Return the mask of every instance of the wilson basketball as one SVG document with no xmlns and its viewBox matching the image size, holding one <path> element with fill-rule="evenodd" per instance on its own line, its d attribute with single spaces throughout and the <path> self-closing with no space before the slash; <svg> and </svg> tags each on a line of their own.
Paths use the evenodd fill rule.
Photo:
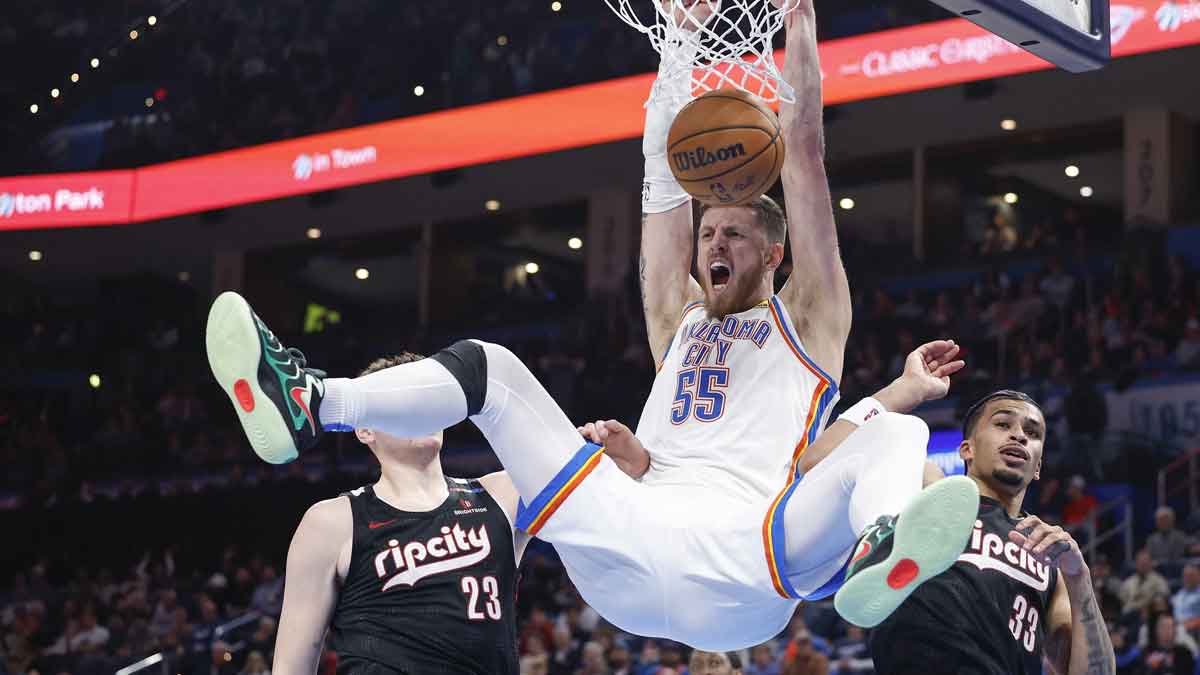
<svg viewBox="0 0 1200 675">
<path fill-rule="evenodd" d="M 713 206 L 734 206 L 746 203 L 765 193 L 778 179 L 784 159 L 784 144 L 778 119 L 774 112 L 747 93 L 732 89 L 722 89 L 705 93 L 684 106 L 675 118 L 668 135 L 668 158 L 674 176 L 684 190 L 700 201 Z"/>
</svg>

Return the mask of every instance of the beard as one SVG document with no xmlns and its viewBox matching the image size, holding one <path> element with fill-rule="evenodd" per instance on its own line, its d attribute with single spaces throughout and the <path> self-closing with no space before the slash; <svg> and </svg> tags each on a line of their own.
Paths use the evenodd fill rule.
<svg viewBox="0 0 1200 675">
<path fill-rule="evenodd" d="M 1019 472 L 1013 469 L 1006 467 L 995 467 L 992 472 L 992 478 L 999 483 L 1010 487 L 1019 488 L 1024 486 L 1025 480 L 1023 475 Z"/>
<path fill-rule="evenodd" d="M 705 305 L 709 317 L 717 318 L 741 312 L 751 308 L 760 298 L 756 297 L 757 289 L 756 280 L 761 279 L 765 271 L 765 264 L 758 264 L 728 282 L 723 292 L 714 298 L 714 293 L 711 283 L 711 278 L 704 284 L 706 299 Z"/>
</svg>

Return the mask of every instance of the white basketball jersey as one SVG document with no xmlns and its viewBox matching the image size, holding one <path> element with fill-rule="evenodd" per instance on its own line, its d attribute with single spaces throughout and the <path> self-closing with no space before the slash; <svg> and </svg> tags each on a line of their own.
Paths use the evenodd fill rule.
<svg viewBox="0 0 1200 675">
<path fill-rule="evenodd" d="M 644 484 L 703 488 L 707 494 L 740 500 L 775 496 L 795 475 L 799 456 L 824 427 L 838 397 L 837 385 L 804 351 L 786 309 L 776 295 L 749 310 L 719 318 L 709 318 L 700 302 L 686 308 L 679 328 L 660 367 L 638 425 L 637 434 L 651 455 L 651 468 L 642 479 Z"/>
</svg>

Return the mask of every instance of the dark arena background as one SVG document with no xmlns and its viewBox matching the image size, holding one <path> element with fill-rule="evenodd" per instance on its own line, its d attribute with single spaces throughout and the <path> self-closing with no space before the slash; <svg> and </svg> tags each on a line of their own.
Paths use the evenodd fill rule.
<svg viewBox="0 0 1200 675">
<path fill-rule="evenodd" d="M 331 434 L 297 463 L 272 467 L 256 458 L 207 367 L 203 337 L 207 307 L 222 289 L 241 291 L 286 344 L 298 344 L 330 373 L 356 373 L 378 356 L 409 350 L 427 353 L 464 336 L 504 343 L 521 357 L 574 420 L 618 419 L 634 427 L 655 372 L 647 344 L 637 278 L 643 106 L 659 57 L 599 0 L 279 0 L 261 4 L 224 0 L 10 0 L 0 12 L 0 57 L 9 66 L 0 84 L 0 460 L 0 674 L 267 673 L 272 663 L 289 539 L 308 505 L 375 480 L 379 466 L 352 434 Z M 818 1 L 829 177 L 855 315 L 841 384 L 843 408 L 894 378 L 914 345 L 939 336 L 959 341 L 967 364 L 946 398 L 917 409 L 933 430 L 929 456 L 948 473 L 963 472 L 957 451 L 965 405 L 1000 386 L 1025 391 L 1041 402 L 1049 428 L 1042 474 L 1024 508 L 1069 529 L 1085 550 L 1122 673 L 1154 673 L 1155 619 L 1173 613 L 1179 643 L 1195 655 L 1200 636 L 1200 335 L 1200 4 L 1195 0 L 1112 0 L 1112 62 L 1080 75 L 1057 69 L 929 2 Z M 624 633 L 601 619 L 576 593 L 551 546 L 535 541 L 522 562 L 517 605 L 522 674 L 665 675 L 687 673 L 688 647 Z M 842 623 L 829 602 L 804 603 L 778 638 L 740 654 L 744 674 L 873 673 L 863 631 Z M 479 476 L 500 466 L 474 426 L 448 430 L 442 460 L 449 475 Z M 338 655 L 327 649 L 320 672 L 333 674 Z"/>
</svg>

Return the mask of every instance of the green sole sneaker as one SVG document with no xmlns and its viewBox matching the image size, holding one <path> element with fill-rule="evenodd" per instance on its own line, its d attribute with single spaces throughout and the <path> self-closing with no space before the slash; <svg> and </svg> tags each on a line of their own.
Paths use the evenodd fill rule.
<svg viewBox="0 0 1200 675">
<path fill-rule="evenodd" d="M 923 490 L 894 518 L 884 518 L 865 532 L 848 567 L 846 580 L 834 598 L 835 609 L 848 622 L 864 628 L 874 627 L 891 615 L 922 583 L 951 567 L 964 550 L 978 515 L 979 491 L 974 481 L 964 475 L 942 479 Z M 894 524 L 894 530 L 880 538 L 879 531 Z"/>
</svg>

